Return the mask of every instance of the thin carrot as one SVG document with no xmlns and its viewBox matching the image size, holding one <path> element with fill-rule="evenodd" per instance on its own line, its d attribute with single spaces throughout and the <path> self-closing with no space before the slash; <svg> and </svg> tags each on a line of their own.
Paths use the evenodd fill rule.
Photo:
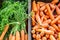
<svg viewBox="0 0 60 40">
<path fill-rule="evenodd" d="M 54 36 L 52 35 L 50 35 L 50 40 L 56 40 Z"/>
<path fill-rule="evenodd" d="M 15 35 L 13 35 L 11 39 L 11 40 L 15 40 Z"/>
<path fill-rule="evenodd" d="M 21 40 L 24 40 L 25 36 L 24 38 L 25 34 L 24 30 L 21 30 Z"/>
<path fill-rule="evenodd" d="M 52 25 L 58 21 L 60 19 L 60 15 L 58 16 L 56 16 L 58 17 L 54 19 L 51 23 L 51 25 Z"/>
<path fill-rule="evenodd" d="M 37 11 L 37 6 L 35 0 L 32 2 L 32 9 L 33 11 Z"/>
<path fill-rule="evenodd" d="M 28 34 L 25 34 L 25 40 L 28 40 Z"/>
<path fill-rule="evenodd" d="M 60 14 L 60 10 L 58 6 L 56 6 L 56 11 L 59 16 Z"/>
<path fill-rule="evenodd" d="M 48 13 L 52 21 L 54 18 L 54 17 L 51 10 L 49 6 L 49 4 L 47 4 L 46 7 L 48 11 Z"/>
<path fill-rule="evenodd" d="M 12 34 L 9 35 L 9 40 L 13 39 L 12 38 Z"/>
<path fill-rule="evenodd" d="M 7 24 L 4 29 L 4 30 L 1 35 L 0 38 L 2 40 L 3 40 L 4 37 L 7 31 L 8 31 L 9 25 Z"/>
<path fill-rule="evenodd" d="M 16 40 L 20 40 L 20 35 L 19 31 L 16 31 Z"/>
</svg>

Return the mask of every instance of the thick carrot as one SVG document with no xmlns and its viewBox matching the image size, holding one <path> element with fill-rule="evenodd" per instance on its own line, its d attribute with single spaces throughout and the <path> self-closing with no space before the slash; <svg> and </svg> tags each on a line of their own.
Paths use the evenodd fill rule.
<svg viewBox="0 0 60 40">
<path fill-rule="evenodd" d="M 4 30 L 1 35 L 0 38 L 2 40 L 3 40 L 4 37 L 7 31 L 8 31 L 9 25 L 7 24 L 4 29 Z"/>
<path fill-rule="evenodd" d="M 36 21 L 35 20 L 35 12 L 32 11 L 33 15 L 32 13 L 32 26 L 34 26 Z"/>
<path fill-rule="evenodd" d="M 19 31 L 16 31 L 16 40 L 20 40 L 20 35 Z"/>
<path fill-rule="evenodd" d="M 54 18 L 54 17 L 51 10 L 49 6 L 49 4 L 47 4 L 46 7 L 48 11 L 48 13 L 52 21 Z"/>
<path fill-rule="evenodd" d="M 37 11 L 37 6 L 35 0 L 32 2 L 32 9 L 33 11 Z"/>
<path fill-rule="evenodd" d="M 12 38 L 12 34 L 9 35 L 9 40 L 13 39 Z"/>
<path fill-rule="evenodd" d="M 50 40 L 56 40 L 54 36 L 52 35 L 50 35 Z"/>
<path fill-rule="evenodd" d="M 21 30 L 21 40 L 24 40 L 25 36 L 24 38 L 25 34 L 24 30 Z"/>
<path fill-rule="evenodd" d="M 60 14 L 60 10 L 58 6 L 56 6 L 56 11 L 59 16 Z"/>
<path fill-rule="evenodd" d="M 42 37 L 42 40 L 47 40 L 47 38 L 46 37 Z"/>
<path fill-rule="evenodd" d="M 25 40 L 28 40 L 28 34 L 25 34 Z"/>
<path fill-rule="evenodd" d="M 58 17 L 54 19 L 51 23 L 51 25 L 52 25 L 58 21 L 60 19 L 60 15 L 58 16 L 56 16 Z"/>
<path fill-rule="evenodd" d="M 59 2 L 59 0 L 54 0 L 50 3 L 55 4 Z"/>
<path fill-rule="evenodd" d="M 15 40 L 15 35 L 13 35 L 11 39 L 11 40 Z"/>
</svg>

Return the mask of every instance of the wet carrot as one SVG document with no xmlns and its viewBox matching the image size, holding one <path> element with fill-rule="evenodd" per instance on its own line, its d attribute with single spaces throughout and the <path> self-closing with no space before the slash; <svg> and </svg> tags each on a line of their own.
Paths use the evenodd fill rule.
<svg viewBox="0 0 60 40">
<path fill-rule="evenodd" d="M 35 0 L 32 2 L 32 9 L 33 11 L 37 11 L 37 6 Z"/>
<path fill-rule="evenodd" d="M 28 34 L 25 34 L 25 40 L 28 40 Z"/>
<path fill-rule="evenodd" d="M 9 25 L 7 24 L 4 29 L 4 30 L 1 35 L 0 38 L 2 40 L 3 40 L 4 37 L 7 31 L 8 31 Z"/>
<path fill-rule="evenodd" d="M 24 40 L 25 36 L 24 38 L 25 34 L 24 30 L 21 30 L 21 40 Z"/>
<path fill-rule="evenodd" d="M 56 40 L 54 36 L 52 35 L 50 35 L 50 40 Z"/>
<path fill-rule="evenodd" d="M 16 40 L 20 40 L 20 35 L 19 31 L 16 31 Z"/>
<path fill-rule="evenodd" d="M 57 22 L 60 18 L 60 16 L 56 16 L 58 17 L 54 19 L 51 23 L 52 25 Z"/>
<path fill-rule="evenodd" d="M 15 35 L 13 35 L 11 39 L 11 40 L 15 40 Z"/>
<path fill-rule="evenodd" d="M 51 10 L 49 6 L 49 4 L 47 4 L 46 7 L 48 11 L 48 13 L 52 21 L 54 18 L 54 17 Z"/>
<path fill-rule="evenodd" d="M 12 34 L 9 35 L 9 40 L 13 39 L 12 38 Z"/>
<path fill-rule="evenodd" d="M 56 6 L 56 11 L 59 16 L 60 14 L 60 10 L 58 6 Z"/>
</svg>

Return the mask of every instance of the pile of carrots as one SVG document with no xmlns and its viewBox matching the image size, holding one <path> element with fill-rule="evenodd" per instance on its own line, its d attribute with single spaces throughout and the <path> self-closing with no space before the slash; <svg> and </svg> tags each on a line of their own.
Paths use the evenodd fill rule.
<svg viewBox="0 0 60 40">
<path fill-rule="evenodd" d="M 53 0 L 51 3 L 37 2 L 35 0 L 32 2 L 32 30 L 31 33 L 32 33 L 33 40 L 60 40 L 60 3 L 58 3 L 59 2 L 59 0 Z M 58 4 L 57 3 L 58 3 Z M 57 4 L 57 5 L 56 4 Z"/>
<path fill-rule="evenodd" d="M 16 31 L 15 35 L 11 33 L 10 33 L 9 37 L 8 37 L 4 40 L 28 40 L 28 34 L 24 32 L 26 31 L 24 30 L 19 31 L 21 32 L 17 31 Z M 9 28 L 9 25 L 6 25 L 0 37 L 0 40 L 3 40 L 4 37 Z"/>
</svg>

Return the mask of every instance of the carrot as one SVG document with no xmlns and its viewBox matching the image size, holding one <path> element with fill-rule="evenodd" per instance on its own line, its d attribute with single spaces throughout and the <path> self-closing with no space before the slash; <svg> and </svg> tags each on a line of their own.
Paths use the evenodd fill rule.
<svg viewBox="0 0 60 40">
<path fill-rule="evenodd" d="M 42 37 L 42 40 L 47 40 L 47 38 L 46 37 Z"/>
<path fill-rule="evenodd" d="M 34 34 L 35 32 L 35 30 L 32 30 L 31 33 Z"/>
<path fill-rule="evenodd" d="M 33 11 L 37 11 L 37 6 L 35 0 L 32 2 L 32 9 Z"/>
<path fill-rule="evenodd" d="M 47 39 L 51 36 L 47 34 L 45 36 Z"/>
<path fill-rule="evenodd" d="M 20 35 L 19 31 L 16 31 L 16 40 L 20 40 Z"/>
<path fill-rule="evenodd" d="M 24 30 L 21 30 L 21 40 L 24 40 L 25 33 Z"/>
<path fill-rule="evenodd" d="M 50 35 L 50 40 L 56 40 L 54 36 L 52 35 Z"/>
<path fill-rule="evenodd" d="M 54 24 L 51 26 L 55 28 L 55 30 L 60 31 L 60 29 Z"/>
<path fill-rule="evenodd" d="M 5 39 L 8 40 L 8 38 Z"/>
<path fill-rule="evenodd" d="M 36 38 L 36 34 L 33 34 L 32 37 L 35 38 Z"/>
<path fill-rule="evenodd" d="M 37 12 L 36 17 L 36 21 L 37 21 L 40 26 L 42 23 L 41 19 L 38 13 L 40 12 Z"/>
<path fill-rule="evenodd" d="M 15 40 L 15 35 L 13 35 L 11 39 L 11 40 Z"/>
<path fill-rule="evenodd" d="M 55 5 L 51 4 L 49 4 L 51 8 L 51 9 L 55 9 Z"/>
<path fill-rule="evenodd" d="M 58 28 L 60 28 L 60 24 L 58 24 Z"/>
<path fill-rule="evenodd" d="M 58 21 L 60 19 L 60 15 L 58 16 L 56 16 L 58 17 L 54 19 L 51 23 L 51 25 L 52 25 Z"/>
<path fill-rule="evenodd" d="M 28 34 L 25 34 L 25 40 L 28 40 Z"/>
<path fill-rule="evenodd" d="M 33 15 L 32 13 L 32 26 L 33 26 L 36 24 L 35 21 L 36 23 L 35 18 L 35 12 L 32 11 Z"/>
<path fill-rule="evenodd" d="M 12 34 L 9 35 L 9 40 L 13 39 L 12 38 Z"/>
<path fill-rule="evenodd" d="M 55 28 L 54 29 L 51 25 L 49 28 L 49 30 L 56 31 Z"/>
<path fill-rule="evenodd" d="M 48 4 L 47 3 L 46 7 L 48 11 L 48 13 L 52 21 L 54 18 L 54 17 L 50 8 Z"/>
<path fill-rule="evenodd" d="M 7 31 L 8 31 L 9 25 L 7 24 L 4 29 L 4 30 L 1 35 L 0 38 L 2 40 L 3 40 L 4 37 Z"/>
<path fill-rule="evenodd" d="M 57 38 L 59 36 L 56 34 L 54 34 L 54 37 Z"/>
<path fill-rule="evenodd" d="M 40 39 L 41 38 L 40 34 L 37 34 L 36 36 L 36 40 Z"/>
<path fill-rule="evenodd" d="M 46 7 L 45 5 L 41 7 L 40 10 L 40 11 L 44 11 Z"/>
<path fill-rule="evenodd" d="M 40 16 L 42 16 L 40 17 L 45 16 L 43 12 L 44 11 L 40 11 Z"/>
<path fill-rule="evenodd" d="M 58 40 L 60 40 L 60 31 L 58 34 Z"/>
<path fill-rule="evenodd" d="M 56 11 L 59 16 L 60 14 L 60 10 L 58 6 L 56 6 Z"/>
<path fill-rule="evenodd" d="M 50 3 L 55 4 L 59 2 L 59 0 L 54 0 Z"/>
<path fill-rule="evenodd" d="M 58 21 L 58 24 L 60 24 L 60 18 Z"/>
<path fill-rule="evenodd" d="M 45 33 L 44 32 L 43 30 L 40 34 L 41 37 L 43 37 Z"/>
<path fill-rule="evenodd" d="M 45 3 L 43 2 L 39 2 L 40 6 L 41 7 L 45 5 Z"/>
<path fill-rule="evenodd" d="M 38 1 L 37 3 L 37 8 L 38 12 L 40 8 L 40 5 Z"/>
<path fill-rule="evenodd" d="M 58 5 L 59 9 L 60 7 L 60 2 Z"/>
</svg>

